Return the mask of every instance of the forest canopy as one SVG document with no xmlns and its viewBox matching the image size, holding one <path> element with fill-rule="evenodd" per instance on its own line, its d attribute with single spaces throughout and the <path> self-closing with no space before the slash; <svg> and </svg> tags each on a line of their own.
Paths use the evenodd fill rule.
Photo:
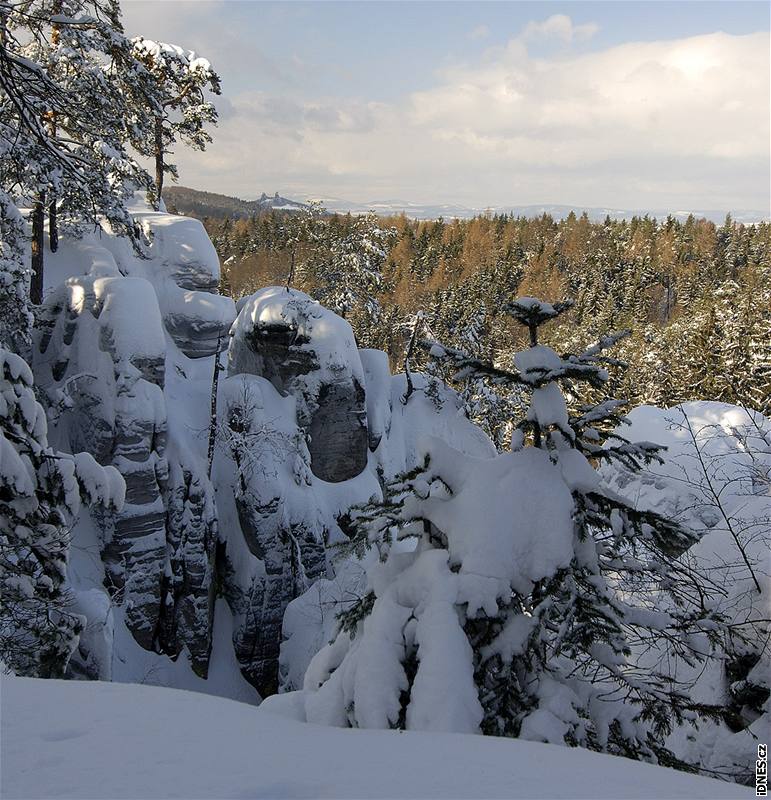
<svg viewBox="0 0 771 800">
<path fill-rule="evenodd" d="M 632 334 L 618 350 L 632 368 L 613 390 L 634 404 L 648 403 L 666 407 L 685 400 L 711 399 L 747 405 L 768 414 L 771 407 L 771 224 L 739 225 L 728 216 L 722 226 L 690 216 L 685 221 L 644 217 L 591 223 L 587 214 L 556 220 L 547 215 L 535 218 L 483 214 L 472 219 L 421 221 L 400 217 L 269 213 L 242 219 L 203 219 L 224 266 L 222 290 L 237 298 L 265 285 L 285 282 L 295 260 L 293 285 L 321 298 L 335 277 L 330 269 L 341 242 L 357 231 L 359 242 L 352 246 L 363 253 L 376 239 L 380 253 L 374 265 L 381 277 L 373 293 L 379 309 L 375 315 L 356 307 L 347 314 L 361 346 L 385 349 L 395 369 L 401 365 L 406 345 L 405 320 L 423 310 L 427 327 L 444 343 L 465 347 L 471 342 L 478 355 L 504 363 L 521 343 L 522 334 L 500 311 L 503 302 L 519 293 L 553 299 L 575 298 L 573 310 L 547 333 L 551 343 L 580 348 L 610 330 L 629 328 Z"/>
</svg>

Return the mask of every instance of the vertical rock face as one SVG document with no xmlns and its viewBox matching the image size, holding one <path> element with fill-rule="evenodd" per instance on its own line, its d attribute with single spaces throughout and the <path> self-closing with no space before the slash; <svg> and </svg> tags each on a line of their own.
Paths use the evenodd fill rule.
<svg viewBox="0 0 771 800">
<path fill-rule="evenodd" d="M 143 257 L 138 257 L 129 242 L 106 231 L 76 239 L 64 237 L 47 265 L 48 295 L 42 311 L 35 352 L 36 382 L 48 396 L 49 426 L 62 449 L 87 450 L 102 464 L 115 465 L 126 481 L 126 504 L 120 514 L 94 515 L 73 530 L 73 543 L 93 554 L 71 579 L 77 609 L 88 618 L 88 627 L 72 665 L 72 674 L 110 680 L 114 642 L 125 642 L 123 622 L 141 648 L 175 658 L 183 653 L 198 676 L 206 677 L 210 657 L 216 580 L 214 566 L 218 527 L 214 492 L 207 475 L 205 437 L 197 435 L 208 423 L 213 355 L 236 316 L 232 299 L 216 295 L 220 262 L 200 222 L 150 210 L 139 201 L 134 217 L 144 230 Z M 157 667 L 163 683 L 168 661 L 149 655 L 137 657 L 136 672 L 121 659 L 116 669 L 124 679 L 143 679 Z M 137 652 L 124 643 L 121 652 Z"/>
<path fill-rule="evenodd" d="M 39 385 L 47 392 L 65 448 L 83 447 L 101 463 L 115 465 L 126 481 L 126 502 L 121 513 L 103 513 L 99 518 L 105 585 L 116 603 L 125 607 L 127 624 L 138 643 L 152 649 L 161 612 L 161 583 L 166 560 L 165 497 L 168 475 L 166 457 L 166 413 L 162 390 L 164 375 L 165 341 L 153 289 L 146 281 L 130 278 L 85 278 L 71 280 L 48 298 L 42 314 L 45 324 L 36 349 L 36 371 Z M 143 326 L 135 326 L 136 308 L 143 308 Z"/>
<path fill-rule="evenodd" d="M 390 431 L 391 419 L 393 411 L 391 394 L 392 380 L 388 356 L 385 352 L 371 349 L 363 349 L 359 351 L 365 375 L 367 391 L 366 395 L 367 413 L 368 439 L 369 447 L 372 452 L 376 451 L 384 437 L 388 437 Z"/>
<path fill-rule="evenodd" d="M 218 507 L 225 544 L 222 585 L 234 618 L 233 647 L 243 675 L 264 696 L 276 692 L 278 684 L 278 663 L 283 615 L 287 604 L 327 571 L 326 546 L 331 515 L 323 508 L 323 498 L 316 496 L 304 434 L 296 423 L 294 399 L 281 396 L 267 379 L 243 374 L 223 380 L 220 395 L 220 414 L 225 426 L 215 461 L 214 479 L 218 489 Z"/>
<path fill-rule="evenodd" d="M 317 477 L 328 482 L 338 482 L 350 479 L 361 473 L 367 464 L 368 435 L 366 423 L 365 390 L 354 377 L 349 381 L 343 381 L 323 384 L 316 399 L 317 406 L 312 416 L 308 430 L 310 436 L 309 447 L 312 470 Z"/>
<path fill-rule="evenodd" d="M 159 640 L 163 651 L 176 657 L 185 647 L 189 655 L 192 668 L 200 677 L 207 678 L 211 645 L 215 584 L 215 559 L 218 533 L 215 501 L 210 485 L 193 469 L 176 463 L 171 466 L 167 507 L 167 544 L 169 555 L 169 564 L 163 587 L 163 606 L 160 622 Z"/>
<path fill-rule="evenodd" d="M 225 316 L 224 321 L 218 317 L 208 319 L 204 314 L 207 309 L 205 304 L 199 298 L 200 293 L 194 292 L 187 292 L 191 299 L 190 308 L 183 313 L 168 312 L 164 318 L 164 325 L 179 349 L 189 358 L 200 358 L 212 356 L 217 350 L 218 342 L 227 341 L 227 331 L 231 320 Z M 192 313 L 197 305 L 198 316 Z"/>
<path fill-rule="evenodd" d="M 252 577 L 247 586 L 243 588 L 228 580 L 230 603 L 239 620 L 234 639 L 235 652 L 245 677 L 254 685 L 263 697 L 278 691 L 278 662 L 284 611 L 289 602 L 303 593 L 311 584 L 325 573 L 326 559 L 324 543 L 311 529 L 301 523 L 282 526 L 278 515 L 263 507 L 257 507 L 240 498 L 237 503 L 240 526 L 250 552 L 263 563 L 264 574 Z"/>
<path fill-rule="evenodd" d="M 165 457 L 166 435 L 165 409 L 158 387 L 140 380 L 132 386 L 120 386 L 116 400 L 115 435 L 112 461 L 126 480 L 126 503 L 122 512 L 105 521 L 104 531 L 111 535 L 105 537 L 102 558 L 105 567 L 107 587 L 112 596 L 125 599 L 127 624 L 138 643 L 146 649 L 153 649 L 157 624 L 161 611 L 161 581 L 166 559 L 165 513 L 164 502 L 168 476 L 168 465 Z"/>
</svg>

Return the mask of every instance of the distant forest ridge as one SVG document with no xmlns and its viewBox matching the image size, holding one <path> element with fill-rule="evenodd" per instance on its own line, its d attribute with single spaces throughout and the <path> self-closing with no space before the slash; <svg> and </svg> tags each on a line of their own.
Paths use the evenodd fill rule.
<svg viewBox="0 0 771 800">
<path fill-rule="evenodd" d="M 626 209 L 548 204 L 519 205 L 475 208 L 451 204 L 424 205 L 401 201 L 373 201 L 369 203 L 354 203 L 343 200 L 330 198 L 320 201 L 329 212 L 358 214 L 373 211 L 382 216 L 397 216 L 403 214 L 414 219 L 460 218 L 469 219 L 486 213 L 509 214 L 520 217 L 533 218 L 546 214 L 556 220 L 564 219 L 572 212 L 579 216 L 585 211 L 592 222 L 603 221 L 608 217 L 617 220 L 648 216 L 663 220 L 670 216 L 683 222 L 691 215 L 721 224 L 729 212 L 735 222 L 747 224 L 770 221 L 770 213 L 756 210 L 648 209 Z M 297 211 L 307 206 L 304 202 L 283 197 L 277 192 L 272 195 L 262 194 L 258 199 L 250 200 L 179 186 L 170 186 L 164 189 L 164 198 L 169 210 L 182 214 L 219 219 L 244 219 L 274 210 Z"/>
<path fill-rule="evenodd" d="M 245 200 L 235 197 L 193 189 L 181 186 L 169 186 L 164 189 L 163 197 L 169 211 L 181 214 L 220 219 L 245 219 L 273 210 L 293 211 L 305 208 L 306 204 L 283 198 L 277 193 L 271 196 L 263 194 L 257 200 Z"/>
</svg>

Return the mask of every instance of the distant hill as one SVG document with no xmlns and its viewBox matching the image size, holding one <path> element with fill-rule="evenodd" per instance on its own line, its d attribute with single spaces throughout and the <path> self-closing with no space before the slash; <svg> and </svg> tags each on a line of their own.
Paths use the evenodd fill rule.
<svg viewBox="0 0 771 800">
<path fill-rule="evenodd" d="M 320 201 L 331 212 L 359 214 L 371 210 L 382 216 L 403 214 L 414 219 L 460 218 L 467 219 L 486 213 L 510 214 L 528 218 L 535 218 L 546 214 L 557 220 L 564 219 L 572 212 L 579 216 L 585 211 L 592 222 L 602 222 L 607 217 L 618 220 L 647 215 L 661 220 L 671 216 L 683 222 L 691 215 L 709 220 L 717 224 L 723 224 L 727 210 L 714 210 L 694 209 L 690 210 L 644 209 L 626 209 L 549 204 L 539 205 L 509 205 L 478 208 L 447 204 L 426 205 L 400 201 L 372 201 L 368 203 L 352 203 L 342 200 L 330 198 Z M 768 214 L 753 210 L 731 210 L 731 217 L 738 223 L 756 223 L 770 219 Z"/>
<path fill-rule="evenodd" d="M 556 220 L 565 218 L 572 212 L 579 216 L 585 211 L 593 222 L 602 221 L 608 216 L 612 219 L 630 219 L 634 216 L 648 216 L 663 219 L 670 215 L 683 222 L 690 214 L 697 218 L 705 218 L 718 224 L 723 222 L 727 212 L 723 210 L 705 210 L 625 209 L 563 205 L 518 205 L 477 208 L 451 204 L 418 204 L 405 201 L 389 201 L 375 200 L 368 203 L 356 203 L 336 198 L 321 198 L 320 202 L 330 212 L 360 214 L 371 210 L 382 216 L 392 216 L 402 214 L 414 219 L 460 218 L 467 219 L 486 213 L 505 213 L 531 218 L 547 214 Z M 244 200 L 234 197 L 177 186 L 170 186 L 164 190 L 164 198 L 168 208 L 182 214 L 221 219 L 228 218 L 245 218 L 272 210 L 296 211 L 308 207 L 303 203 L 280 196 L 277 192 L 271 197 L 263 193 L 257 200 Z M 739 223 L 754 223 L 768 220 L 768 215 L 756 210 L 731 210 L 732 218 Z"/>
<path fill-rule="evenodd" d="M 282 197 L 276 192 L 272 197 L 264 193 L 257 200 L 243 200 L 239 198 L 180 186 L 170 186 L 164 189 L 164 200 L 168 209 L 184 215 L 222 219 L 229 218 L 247 218 L 271 210 L 296 211 L 305 208 L 305 204 Z"/>
</svg>

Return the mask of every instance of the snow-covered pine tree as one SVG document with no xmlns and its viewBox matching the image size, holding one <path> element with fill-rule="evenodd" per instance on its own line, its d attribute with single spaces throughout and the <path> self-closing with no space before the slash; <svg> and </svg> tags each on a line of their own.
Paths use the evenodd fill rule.
<svg viewBox="0 0 771 800">
<path fill-rule="evenodd" d="M 83 501 L 119 509 L 123 502 L 125 483 L 115 468 L 99 466 L 87 452 L 74 455 L 55 452 L 48 446 L 45 413 L 35 398 L 31 371 L 23 358 L 0 348 L 0 586 L 0 659 L 17 674 L 42 677 L 62 677 L 82 626 L 82 618 L 69 611 L 65 569 L 69 546 L 69 527 Z"/>
<path fill-rule="evenodd" d="M 212 139 L 205 126 L 217 123 L 218 116 L 214 104 L 206 99 L 206 93 L 220 94 L 220 80 L 209 61 L 176 45 L 136 37 L 132 39 L 134 57 L 143 64 L 152 76 L 158 102 L 148 109 L 155 117 L 151 136 L 146 136 L 144 130 L 138 131 L 139 135 L 132 138 L 132 143 L 139 152 L 155 160 L 155 198 L 159 203 L 162 198 L 164 176 L 169 173 L 175 181 L 178 176 L 177 167 L 167 159 L 174 143 L 180 141 L 197 150 L 204 150 Z"/>
<path fill-rule="evenodd" d="M 442 358 L 436 358 L 432 361 L 439 369 L 428 368 L 431 373 L 438 372 L 446 382 L 455 383 L 466 414 L 470 420 L 483 429 L 496 446 L 499 452 L 507 449 L 512 432 L 511 428 L 513 419 L 525 410 L 522 387 L 515 385 L 489 385 L 483 376 L 468 373 L 457 381 L 453 381 L 456 371 L 452 367 L 457 358 L 464 356 L 470 359 L 478 359 L 483 357 L 486 343 L 490 341 L 490 316 L 483 301 L 460 327 L 455 337 L 461 345 L 448 360 L 447 369 L 443 369 Z"/>
<path fill-rule="evenodd" d="M 381 310 L 377 295 L 382 285 L 382 267 L 396 235 L 395 228 L 383 229 L 376 214 L 371 213 L 364 215 L 347 217 L 341 231 L 330 231 L 329 260 L 314 278 L 318 281 L 318 287 L 314 293 L 316 299 L 352 324 L 360 347 L 368 347 L 373 334 L 370 329 L 377 323 Z"/>
<path fill-rule="evenodd" d="M 28 303 L 29 271 L 25 268 L 23 256 L 24 241 L 26 237 L 24 221 L 17 207 L 10 196 L 4 191 L 0 189 L 0 346 L 27 357 L 31 343 L 31 334 L 32 318 Z"/>
<path fill-rule="evenodd" d="M 70 525 L 83 503 L 121 509 L 126 485 L 115 467 L 100 467 L 87 452 L 74 455 L 55 452 L 48 445 L 45 413 L 35 397 L 32 372 L 21 355 L 29 350 L 31 321 L 27 296 L 29 274 L 23 264 L 24 221 L 10 195 L 0 191 L 0 433 L 0 633 L 0 660 L 17 674 L 47 677 L 62 676 L 78 640 L 83 621 L 68 609 L 69 599 L 65 584 Z"/>
<path fill-rule="evenodd" d="M 631 650 L 666 638 L 681 656 L 694 662 L 704 656 L 691 647 L 690 631 L 716 637 L 722 621 L 711 609 L 708 581 L 703 581 L 677 558 L 694 540 L 691 534 L 655 513 L 637 511 L 606 487 L 595 468 L 600 462 L 619 462 L 634 471 L 656 456 L 656 445 L 631 443 L 612 432 L 622 420 L 619 401 L 607 400 L 569 416 L 561 388 L 575 393 L 580 382 L 600 389 L 607 381 L 605 350 L 620 338 L 610 335 L 583 353 L 561 355 L 538 343 L 539 328 L 570 307 L 522 297 L 505 311 L 529 330 L 531 346 L 515 356 L 516 369 L 508 371 L 433 344 L 433 352 L 454 358 L 459 372 L 526 389 L 532 399 L 525 418 L 518 423 L 513 451 L 490 459 L 470 459 L 434 438 L 420 442 L 426 465 L 385 488 L 385 499 L 353 514 L 352 550 L 377 544 L 382 558 L 369 567 L 367 591 L 361 602 L 343 615 L 337 637 L 312 660 L 305 678 L 307 720 L 345 726 L 481 732 L 572 745 L 682 766 L 660 743 L 674 720 L 717 710 L 694 704 L 674 680 L 637 667 Z"/>
<path fill-rule="evenodd" d="M 104 218 L 116 232 L 135 238 L 134 225 L 125 203 L 133 187 L 149 186 L 149 175 L 126 153 L 126 141 L 151 128 L 152 116 L 149 110 L 138 111 L 139 104 L 129 100 L 139 94 L 157 105 L 147 70 L 134 59 L 130 43 L 122 34 L 119 5 L 113 0 L 31 0 L 21 3 L 1 3 L 2 37 L 0 48 L 0 180 L 17 205 L 32 206 L 32 275 L 30 293 L 34 304 L 42 301 L 44 248 L 44 216 L 49 203 L 54 220 L 62 215 L 67 224 L 99 224 Z"/>
<path fill-rule="evenodd" d="M 282 237 L 285 249 L 289 250 L 290 266 L 285 286 L 288 291 L 296 280 L 302 280 L 305 276 L 305 264 L 300 256 L 301 245 L 308 245 L 312 247 L 322 239 L 319 221 L 325 212 L 322 204 L 318 201 L 310 200 L 307 205 L 298 210 L 287 213 L 281 228 Z"/>
</svg>

